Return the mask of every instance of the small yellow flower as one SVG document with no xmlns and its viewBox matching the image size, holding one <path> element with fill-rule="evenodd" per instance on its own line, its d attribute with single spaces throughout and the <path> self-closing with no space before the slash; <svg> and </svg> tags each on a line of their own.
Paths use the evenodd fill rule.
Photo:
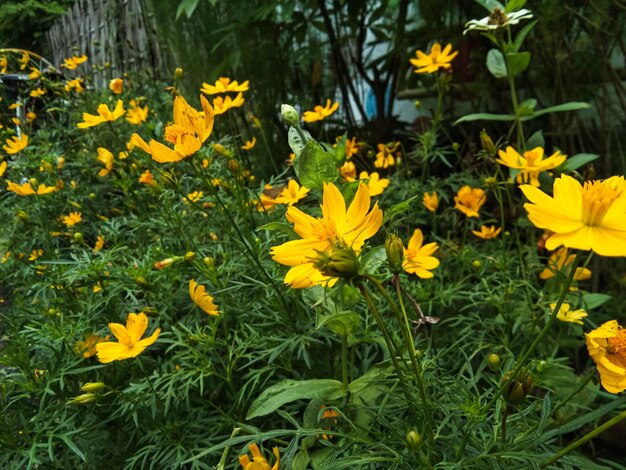
<svg viewBox="0 0 626 470">
<path fill-rule="evenodd" d="M 7 190 L 21 196 L 38 195 L 48 194 L 58 190 L 58 188 L 54 186 L 47 186 L 43 184 L 40 184 L 36 191 L 33 187 L 30 182 L 26 182 L 20 185 L 7 180 Z"/>
<path fill-rule="evenodd" d="M 300 200 L 304 198 L 309 193 L 309 189 L 299 185 L 294 179 L 289 180 L 287 187 L 283 189 L 276 199 L 276 203 L 281 204 L 286 204 L 290 206 L 296 203 Z"/>
<path fill-rule="evenodd" d="M 569 255 L 567 247 L 561 247 L 551 254 L 548 260 L 546 268 L 539 274 L 540 279 L 545 280 L 552 278 L 560 272 L 565 275 L 569 274 L 569 269 L 575 258 L 575 254 Z M 574 275 L 574 280 L 581 281 L 590 279 L 592 274 L 590 270 L 586 268 L 578 267 Z"/>
<path fill-rule="evenodd" d="M 373 172 L 369 175 L 367 171 L 362 171 L 359 175 L 359 181 L 361 181 L 367 186 L 370 196 L 376 196 L 382 194 L 387 187 L 390 183 L 390 180 L 385 178 L 380 178 L 378 172 Z M 348 181 L 355 181 L 351 178 L 348 178 Z"/>
<path fill-rule="evenodd" d="M 66 83 L 64 87 L 65 91 L 69 92 L 73 90 L 77 92 L 77 93 L 81 93 L 85 91 L 84 85 L 84 81 L 80 78 L 76 78 L 78 79 L 68 80 Z"/>
<path fill-rule="evenodd" d="M 359 144 L 356 140 L 356 136 L 351 139 L 346 139 L 345 146 L 345 153 L 346 159 L 349 159 L 358 153 L 360 149 L 360 145 Z"/>
<path fill-rule="evenodd" d="M 273 447 L 273 453 L 277 459 L 275 463 L 271 468 L 265 457 L 261 453 L 256 443 L 250 443 L 248 446 L 249 450 L 252 455 L 252 462 L 247 454 L 239 456 L 239 462 L 244 470 L 278 470 L 280 463 L 280 456 L 278 447 Z"/>
<path fill-rule="evenodd" d="M 117 338 L 119 342 L 100 342 L 95 345 L 99 361 L 102 363 L 109 363 L 113 361 L 126 359 L 138 356 L 149 346 L 155 342 L 161 332 L 160 328 L 156 328 L 153 334 L 149 337 L 141 339 L 147 328 L 148 324 L 148 319 L 144 312 L 140 312 L 139 314 L 129 313 L 126 322 L 126 326 L 116 323 L 109 323 L 108 325 L 113 335 Z"/>
<path fill-rule="evenodd" d="M 566 156 L 557 151 L 549 157 L 544 160 L 544 149 L 540 147 L 524 152 L 522 156 L 510 146 L 504 151 L 500 150 L 498 154 L 500 158 L 496 159 L 497 162 L 508 167 L 519 171 L 516 177 L 517 184 L 530 184 L 536 187 L 540 187 L 539 178 L 539 174 L 557 167 L 566 161 Z"/>
<path fill-rule="evenodd" d="M 149 109 L 147 105 L 143 107 L 139 106 L 135 100 L 131 100 L 129 103 L 129 107 L 127 110 L 126 121 L 132 124 L 137 125 L 142 123 L 146 121 L 149 113 Z"/>
<path fill-rule="evenodd" d="M 92 334 L 85 337 L 84 341 L 76 341 L 74 345 L 74 350 L 77 354 L 81 354 L 84 358 L 88 358 L 94 356 L 97 352 L 95 347 L 98 343 L 109 340 L 110 336 L 102 337 L 96 334 Z"/>
<path fill-rule="evenodd" d="M 105 166 L 99 171 L 98 176 L 103 177 L 110 173 L 113 167 L 114 159 L 114 155 L 107 149 L 100 146 L 97 150 L 98 155 L 97 160 Z"/>
<path fill-rule="evenodd" d="M 22 134 L 19 138 L 16 136 L 5 140 L 6 144 L 2 147 L 7 153 L 12 155 L 16 154 L 28 146 L 28 137 L 26 134 Z"/>
<path fill-rule="evenodd" d="M 37 88 L 33 90 L 32 89 L 29 95 L 34 98 L 37 98 L 42 96 L 46 94 L 47 92 L 47 90 L 43 88 Z"/>
<path fill-rule="evenodd" d="M 254 148 L 256 144 L 256 137 L 253 137 L 252 140 L 248 141 L 246 141 L 245 145 L 241 146 L 241 149 L 244 150 L 250 150 Z"/>
<path fill-rule="evenodd" d="M 468 217 L 479 217 L 479 212 L 478 212 L 486 200 L 486 198 L 483 190 L 479 188 L 472 188 L 467 185 L 460 188 L 454 199 L 455 204 L 455 208 L 462 212 Z"/>
<path fill-rule="evenodd" d="M 61 63 L 61 67 L 65 67 L 69 70 L 73 70 L 77 68 L 80 64 L 84 63 L 88 59 L 86 55 L 78 56 L 75 56 L 75 55 L 70 58 L 65 58 L 62 65 Z"/>
<path fill-rule="evenodd" d="M 562 303 L 557 314 L 557 319 L 564 322 L 569 322 L 578 324 L 583 325 L 582 319 L 588 316 L 587 312 L 582 309 L 574 310 L 570 310 L 571 306 L 567 303 Z M 556 303 L 550 303 L 550 310 L 553 311 L 556 306 Z"/>
<path fill-rule="evenodd" d="M 602 385 L 608 392 L 616 394 L 626 390 L 626 331 L 618 324 L 617 320 L 612 320 L 603 324 L 596 329 L 585 335 L 587 347 L 590 355 L 595 362 L 600 375 Z"/>
<path fill-rule="evenodd" d="M 68 215 L 63 217 L 62 220 L 63 224 L 64 224 L 69 227 L 73 226 L 81 222 L 82 220 L 82 214 L 78 212 L 70 212 L 70 214 Z"/>
<path fill-rule="evenodd" d="M 339 106 L 339 102 L 332 103 L 331 99 L 327 99 L 325 106 L 318 105 L 314 106 L 314 111 L 305 111 L 303 114 L 303 121 L 309 123 L 318 121 L 323 120 L 333 114 L 337 110 Z"/>
<path fill-rule="evenodd" d="M 263 190 L 259 196 L 259 200 L 256 203 L 257 210 L 261 212 L 273 210 L 278 203 L 276 199 L 285 187 L 276 187 L 276 188 L 269 184 L 266 184 Z"/>
<path fill-rule="evenodd" d="M 208 294 L 205 287 L 192 279 L 189 282 L 189 293 L 192 301 L 206 313 L 211 316 L 215 316 L 219 315 L 218 309 L 214 302 L 213 297 Z"/>
<path fill-rule="evenodd" d="M 26 120 L 28 124 L 31 124 L 37 117 L 36 113 L 29 111 L 26 115 Z"/>
<path fill-rule="evenodd" d="M 188 204 L 190 201 L 193 202 L 198 202 L 204 195 L 205 194 L 201 191 L 195 191 L 193 192 L 188 194 L 186 198 L 183 199 L 184 202 Z"/>
<path fill-rule="evenodd" d="M 222 114 L 232 108 L 239 107 L 243 105 L 245 101 L 242 93 L 238 93 L 234 100 L 229 96 L 224 97 L 219 96 L 213 99 L 212 106 L 216 115 Z"/>
<path fill-rule="evenodd" d="M 30 61 L 30 56 L 28 52 L 22 50 L 22 54 L 20 59 L 18 59 L 18 63 L 20 64 L 20 70 L 24 70 Z"/>
<path fill-rule="evenodd" d="M 232 81 L 227 77 L 220 77 L 215 83 L 215 85 L 211 85 L 203 81 L 202 87 L 200 91 L 205 94 L 210 95 L 229 92 L 243 92 L 249 90 L 249 81 L 247 80 L 240 85 L 236 80 Z"/>
<path fill-rule="evenodd" d="M 123 79 L 119 78 L 113 78 L 109 83 L 109 89 L 115 94 L 121 94 L 123 90 L 123 86 L 124 82 Z"/>
<path fill-rule="evenodd" d="M 436 212 L 439 206 L 439 200 L 438 196 L 436 192 L 431 193 L 425 192 L 423 196 L 423 204 L 426 209 L 434 214 Z"/>
<path fill-rule="evenodd" d="M 4 55 L 0 56 L 0 73 L 5 74 L 7 71 L 8 65 L 8 61 L 6 57 L 6 55 L 2 54 Z"/>
<path fill-rule="evenodd" d="M 156 184 L 154 178 L 149 169 L 147 169 L 140 175 L 139 182 L 142 183 L 150 185 Z"/>
<path fill-rule="evenodd" d="M 356 178 L 356 167 L 353 161 L 346 160 L 343 165 L 339 168 L 340 174 L 344 181 L 354 181 Z"/>
<path fill-rule="evenodd" d="M 496 226 L 489 226 L 481 225 L 480 231 L 472 231 L 473 234 L 478 237 L 487 240 L 492 239 L 498 236 L 502 230 L 501 227 L 496 228 Z"/>
<path fill-rule="evenodd" d="M 31 261 L 37 260 L 39 258 L 43 255 L 43 250 L 41 249 L 33 249 L 30 254 L 28 260 Z"/>
<path fill-rule="evenodd" d="M 98 115 L 94 115 L 86 113 L 83 113 L 83 122 L 77 124 L 77 127 L 82 129 L 95 126 L 105 122 L 112 122 L 116 120 L 120 117 L 125 114 L 122 100 L 118 100 L 113 111 L 110 110 L 106 104 L 100 104 L 97 109 Z"/>
<path fill-rule="evenodd" d="M 103 236 L 104 235 L 98 235 L 94 247 L 94 251 L 97 252 L 102 250 L 105 244 L 105 240 Z"/>
<path fill-rule="evenodd" d="M 42 77 L 44 75 L 43 74 L 40 70 L 35 67 L 30 67 L 30 71 L 31 71 L 28 76 L 28 79 L 32 80 L 36 80 Z"/>
<path fill-rule="evenodd" d="M 443 50 L 437 41 L 432 47 L 430 52 L 428 55 L 420 50 L 416 50 L 416 58 L 410 59 L 411 64 L 416 68 L 415 73 L 433 73 L 437 71 L 441 68 L 446 69 L 450 69 L 452 60 L 457 56 L 458 51 L 452 52 L 452 44 L 447 44 Z"/>
<path fill-rule="evenodd" d="M 432 256 L 439 248 L 436 242 L 423 245 L 423 235 L 420 229 L 415 229 L 413 234 L 407 246 L 404 250 L 404 260 L 402 266 L 407 273 L 415 274 L 419 277 L 425 279 L 433 277 L 432 270 L 438 267 L 440 263 L 438 259 Z"/>
<path fill-rule="evenodd" d="M 10 251 L 6 251 L 2 257 L 2 259 L 0 259 L 0 263 L 4 264 L 5 263 L 7 262 L 11 255 L 11 253 Z"/>
<path fill-rule="evenodd" d="M 385 169 L 395 164 L 395 159 L 393 154 L 397 151 L 400 144 L 399 142 L 396 142 L 388 144 L 377 144 L 378 153 L 376 155 L 376 160 L 374 163 L 374 167 Z"/>
<path fill-rule="evenodd" d="M 1 178 L 4 174 L 6 170 L 7 166 L 7 161 L 4 161 L 0 163 L 0 176 Z"/>
</svg>

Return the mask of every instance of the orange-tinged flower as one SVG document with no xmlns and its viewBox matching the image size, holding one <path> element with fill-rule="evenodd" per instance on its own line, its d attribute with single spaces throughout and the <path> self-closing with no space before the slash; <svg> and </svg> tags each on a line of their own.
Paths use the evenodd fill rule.
<svg viewBox="0 0 626 470">
<path fill-rule="evenodd" d="M 263 190 L 259 196 L 259 200 L 256 203 L 257 210 L 261 212 L 273 210 L 278 203 L 276 199 L 285 187 L 276 187 L 276 188 L 269 184 L 266 184 Z"/>
<path fill-rule="evenodd" d="M 154 178 L 149 169 L 147 169 L 140 175 L 139 182 L 142 183 L 150 185 L 156 184 Z"/>
<path fill-rule="evenodd" d="M 318 105 L 314 106 L 314 111 L 305 111 L 303 114 L 303 121 L 309 123 L 318 121 L 322 120 L 331 115 L 337 110 L 339 106 L 339 102 L 332 103 L 331 99 L 327 99 L 325 106 Z"/>
<path fill-rule="evenodd" d="M 137 125 L 142 123 L 146 121 L 149 113 L 149 109 L 147 105 L 143 107 L 139 106 L 135 100 L 131 100 L 129 103 L 129 107 L 126 114 L 126 121 L 132 124 Z"/>
<path fill-rule="evenodd" d="M 556 168 L 565 161 L 567 157 L 558 151 L 553 154 L 544 160 L 544 149 L 540 147 L 524 152 L 522 156 L 510 146 L 505 151 L 499 150 L 499 158 L 495 160 L 501 164 L 513 169 L 520 170 L 516 177 L 517 184 L 530 184 L 536 187 L 540 186 L 538 177 L 541 172 L 547 171 Z"/>
<path fill-rule="evenodd" d="M 498 236 L 502 230 L 501 227 L 497 227 L 493 225 L 491 226 L 481 225 L 480 231 L 472 231 L 473 234 L 478 237 L 487 240 L 492 239 Z"/>
<path fill-rule="evenodd" d="M 74 345 L 74 351 L 78 354 L 82 354 L 83 358 L 88 358 L 93 356 L 97 354 L 96 348 L 96 344 L 101 342 L 106 341 L 111 337 L 109 335 L 102 337 L 96 334 L 92 334 L 85 337 L 84 341 L 76 341 Z"/>
<path fill-rule="evenodd" d="M 242 150 L 250 150 L 254 148 L 256 144 L 256 137 L 253 137 L 252 140 L 248 141 L 242 146 L 241 147 Z"/>
<path fill-rule="evenodd" d="M 37 98 L 42 96 L 46 94 L 47 92 L 47 90 L 43 88 L 37 88 L 33 90 L 32 89 L 29 95 L 34 98 Z"/>
<path fill-rule="evenodd" d="M 96 344 L 98 358 L 101 363 L 109 363 L 113 361 L 126 359 L 138 356 L 149 346 L 155 342 L 161 330 L 158 327 L 151 336 L 143 339 L 141 339 L 147 328 L 148 324 L 148 319 L 144 312 L 140 312 L 139 314 L 129 313 L 126 322 L 126 326 L 116 323 L 109 323 L 108 325 L 113 335 L 117 338 L 119 342 L 101 342 Z"/>
<path fill-rule="evenodd" d="M 251 443 L 247 446 L 252 456 L 252 462 L 247 454 L 239 456 L 239 462 L 244 470 L 278 470 L 280 463 L 280 456 L 278 447 L 273 447 L 273 452 L 276 458 L 275 464 L 271 467 L 265 458 L 261 453 L 256 443 Z"/>
<path fill-rule="evenodd" d="M 109 85 L 109 89 L 115 94 L 121 94 L 123 90 L 124 81 L 120 78 L 114 78 L 110 80 Z"/>
<path fill-rule="evenodd" d="M 97 251 L 101 251 L 104 248 L 105 242 L 103 235 L 98 235 L 94 247 L 94 251 L 99 252 Z"/>
<path fill-rule="evenodd" d="M 116 120 L 120 117 L 125 114 L 122 100 L 118 100 L 113 111 L 110 110 L 106 104 L 100 104 L 97 109 L 98 115 L 94 115 L 86 113 L 83 113 L 83 122 L 77 124 L 77 127 L 82 129 L 95 126 L 105 122 L 111 122 Z"/>
<path fill-rule="evenodd" d="M 404 258 L 402 266 L 407 273 L 415 274 L 419 277 L 424 279 L 433 277 L 432 270 L 438 267 L 440 263 L 438 259 L 432 256 L 438 249 L 438 244 L 434 242 L 423 245 L 423 235 L 420 229 L 415 229 L 413 234 L 407 246 L 404 250 Z"/>
<path fill-rule="evenodd" d="M 249 90 L 249 80 L 244 81 L 241 85 L 235 80 L 231 81 L 231 79 L 227 77 L 220 77 L 215 83 L 215 85 L 211 85 L 205 82 L 202 83 L 202 87 L 200 91 L 208 95 L 212 95 L 221 93 L 232 92 L 243 92 Z"/>
<path fill-rule="evenodd" d="M 97 150 L 98 155 L 97 160 L 105 166 L 99 171 L 98 176 L 102 177 L 107 175 L 112 170 L 114 161 L 114 155 L 107 149 L 100 146 Z"/>
<path fill-rule="evenodd" d="M 451 67 L 451 63 L 458 53 L 458 51 L 452 52 L 452 44 L 447 44 L 443 50 L 437 41 L 432 47 L 428 55 L 420 50 L 416 50 L 416 58 L 410 59 L 411 64 L 416 68 L 415 73 L 433 73 L 437 71 L 441 68 L 448 69 Z"/>
<path fill-rule="evenodd" d="M 569 322 L 578 324 L 583 325 L 582 319 L 588 316 L 587 312 L 582 309 L 575 310 L 571 310 L 571 306 L 567 303 L 562 303 L 557 314 L 557 319 L 564 322 Z M 556 306 L 556 303 L 550 303 L 550 310 L 553 311 Z"/>
<path fill-rule="evenodd" d="M 468 217 L 480 217 L 478 212 L 486 200 L 486 198 L 483 190 L 479 188 L 472 188 L 467 185 L 460 188 L 454 199 L 455 204 L 455 208 L 462 212 Z"/>
<path fill-rule="evenodd" d="M 199 307 L 206 313 L 211 316 L 215 316 L 219 315 L 218 307 L 215 304 L 212 296 L 207 293 L 205 286 L 199 284 L 193 279 L 189 281 L 189 294 L 193 302 Z"/>
<path fill-rule="evenodd" d="M 19 138 L 16 136 L 5 140 L 6 145 L 2 146 L 6 153 L 13 155 L 16 154 L 28 146 L 28 137 L 26 134 L 22 134 Z"/>
<path fill-rule="evenodd" d="M 78 56 L 75 55 L 70 58 L 65 58 L 62 65 L 61 63 L 61 67 L 65 67 L 69 70 L 73 70 L 77 68 L 80 64 L 84 63 L 88 59 L 86 55 Z"/>
<path fill-rule="evenodd" d="M 378 151 L 374 165 L 377 168 L 381 168 L 385 169 L 395 164 L 395 159 L 393 153 L 396 152 L 400 144 L 399 142 L 396 142 L 388 144 L 377 144 Z"/>
<path fill-rule="evenodd" d="M 569 255 L 567 247 L 561 247 L 551 254 L 547 262 L 547 266 L 539 275 L 540 279 L 545 280 L 552 278 L 560 272 L 561 273 L 566 276 L 569 272 L 569 267 L 573 262 L 575 258 L 574 254 Z M 591 278 L 592 273 L 588 268 L 578 267 L 574 275 L 574 279 L 578 281 L 586 280 Z"/>
<path fill-rule="evenodd" d="M 300 200 L 304 198 L 309 193 L 309 189 L 299 185 L 294 179 L 289 180 L 287 187 L 283 189 L 276 199 L 276 203 L 281 204 L 287 204 L 290 206 L 296 203 Z"/>
<path fill-rule="evenodd" d="M 349 159 L 358 153 L 360 149 L 360 145 L 359 144 L 356 140 L 356 136 L 351 139 L 346 139 L 345 146 L 345 153 L 346 159 Z"/>
<path fill-rule="evenodd" d="M 245 101 L 242 93 L 238 93 L 234 99 L 229 96 L 223 97 L 219 96 L 213 99 L 213 108 L 216 115 L 222 114 L 232 108 L 239 107 L 243 105 Z"/>
<path fill-rule="evenodd" d="M 382 223 L 383 214 L 376 203 L 370 212 L 370 196 L 366 185 L 360 183 L 352 202 L 346 211 L 345 198 L 333 183 L 324 183 L 323 192 L 322 217 L 315 219 L 293 206 L 289 207 L 286 214 L 287 220 L 294 224 L 294 230 L 302 239 L 289 241 L 281 245 L 273 247 L 271 253 L 274 260 L 278 263 L 292 267 L 285 276 L 284 282 L 294 288 L 302 288 L 317 285 L 333 286 L 337 279 L 322 274 L 314 265 L 321 254 L 328 253 L 334 249 L 350 249 L 359 254 L 365 241 L 375 235 Z"/>
<path fill-rule="evenodd" d="M 58 188 L 54 186 L 47 186 L 43 184 L 39 184 L 38 188 L 35 190 L 29 181 L 19 185 L 10 181 L 7 181 L 7 190 L 21 196 L 38 195 L 48 194 L 58 190 Z"/>
<path fill-rule="evenodd" d="M 603 324 L 596 329 L 586 334 L 586 342 L 589 353 L 596 365 L 600 375 L 602 385 L 608 392 L 616 394 L 626 390 L 626 331 L 618 324 L 617 320 L 612 320 Z"/>
<path fill-rule="evenodd" d="M 64 224 L 69 227 L 77 224 L 81 222 L 82 220 L 82 214 L 78 212 L 70 212 L 69 215 L 63 217 L 62 220 L 63 224 Z"/>
<path fill-rule="evenodd" d="M 546 241 L 546 249 L 553 250 L 560 246 L 584 250 L 591 250 L 602 256 L 626 256 L 626 184 L 623 176 L 614 176 L 605 180 L 588 181 L 582 185 L 575 179 L 567 175 L 563 175 L 555 180 L 553 188 L 553 197 L 549 196 L 536 187 L 529 185 L 519 186 L 529 200 L 524 206 L 532 223 L 539 228 L 544 228 L 555 232 Z"/>
<path fill-rule="evenodd" d="M 429 193 L 425 192 L 423 196 L 423 204 L 426 209 L 432 213 L 436 212 L 439 206 L 439 200 L 438 196 L 436 192 Z"/>
</svg>

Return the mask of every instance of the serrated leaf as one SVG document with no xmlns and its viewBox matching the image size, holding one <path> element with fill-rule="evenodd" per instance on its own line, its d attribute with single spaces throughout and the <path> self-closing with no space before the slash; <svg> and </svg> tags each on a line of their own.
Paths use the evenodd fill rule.
<svg viewBox="0 0 626 470">
<path fill-rule="evenodd" d="M 266 415 L 273 412 L 285 404 L 298 400 L 305 399 L 335 400 L 346 396 L 346 391 L 341 382 L 333 379 L 315 379 L 299 381 L 287 379 L 263 391 L 250 407 L 246 418 L 247 420 Z"/>
<path fill-rule="evenodd" d="M 489 71 L 494 77 L 499 79 L 507 77 L 507 69 L 504 57 L 500 51 L 496 49 L 491 49 L 487 55 L 486 62 L 486 66 Z"/>
<path fill-rule="evenodd" d="M 334 182 L 338 176 L 338 172 L 334 158 L 327 153 L 317 141 L 311 140 L 305 145 L 300 154 L 296 159 L 294 166 L 298 178 L 301 184 L 307 188 L 312 189 L 323 189 L 323 182 Z"/>
<path fill-rule="evenodd" d="M 589 163 L 598 159 L 599 155 L 595 154 L 583 153 L 579 153 L 568 158 L 559 168 L 563 171 L 572 171 L 576 170 Z"/>
</svg>

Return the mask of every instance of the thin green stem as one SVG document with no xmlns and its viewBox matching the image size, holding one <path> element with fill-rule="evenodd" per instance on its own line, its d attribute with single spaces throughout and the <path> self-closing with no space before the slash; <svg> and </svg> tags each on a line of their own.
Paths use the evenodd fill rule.
<svg viewBox="0 0 626 470">
<path fill-rule="evenodd" d="M 348 346 L 347 335 L 345 334 L 341 336 L 342 344 L 342 378 L 345 390 L 347 390 L 349 382 L 348 377 Z"/>
</svg>

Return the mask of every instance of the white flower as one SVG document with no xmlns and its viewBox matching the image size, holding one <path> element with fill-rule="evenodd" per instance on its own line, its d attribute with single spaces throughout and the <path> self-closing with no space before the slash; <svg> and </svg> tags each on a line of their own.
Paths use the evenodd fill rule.
<svg viewBox="0 0 626 470">
<path fill-rule="evenodd" d="M 522 20 L 534 17 L 528 9 L 522 9 L 507 14 L 498 8 L 495 8 L 490 15 L 479 20 L 470 20 L 465 26 L 464 34 L 471 30 L 486 31 L 490 31 L 517 24 Z"/>
</svg>

